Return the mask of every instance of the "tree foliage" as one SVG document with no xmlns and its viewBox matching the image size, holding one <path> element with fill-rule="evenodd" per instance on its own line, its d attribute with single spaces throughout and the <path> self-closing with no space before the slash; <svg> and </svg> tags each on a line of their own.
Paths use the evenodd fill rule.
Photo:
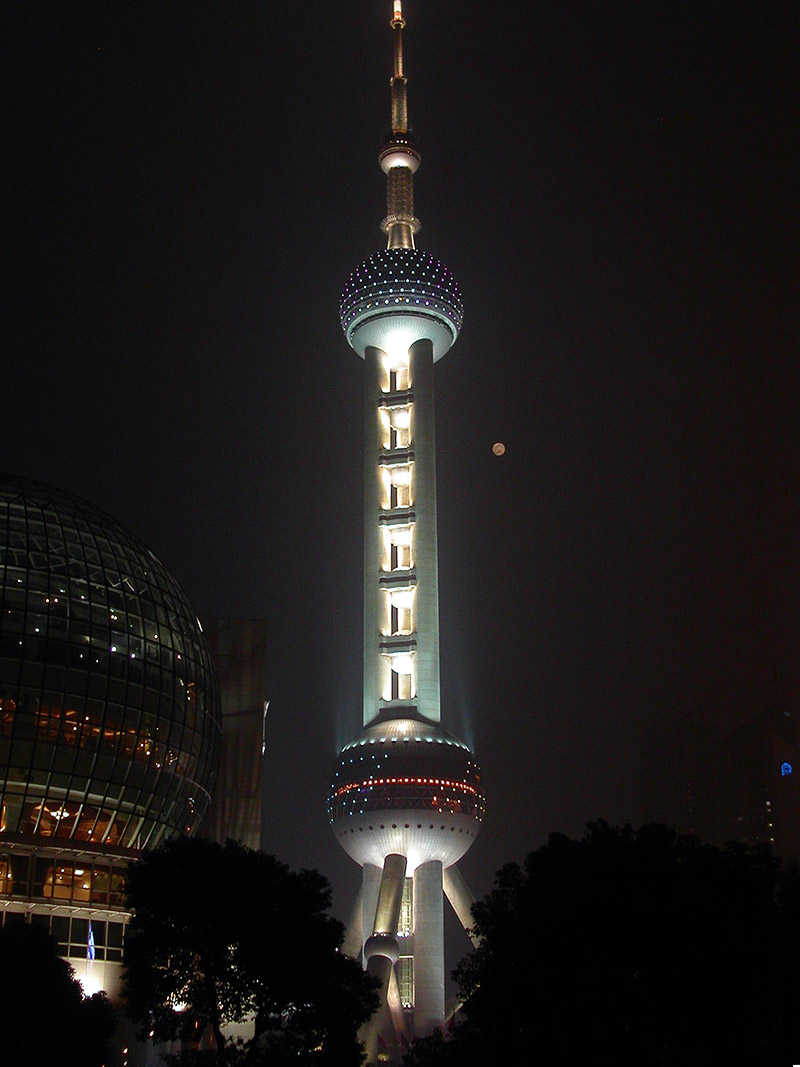
<svg viewBox="0 0 800 1067">
<path fill-rule="evenodd" d="M 235 1062 L 281 1064 L 285 1059 L 301 1066 L 307 1062 L 344 1067 L 361 1063 L 361 1048 L 356 1039 L 357 1029 L 375 1008 L 372 986 L 357 964 L 338 953 L 343 926 L 327 914 L 331 896 L 327 881 L 315 871 L 292 872 L 273 857 L 229 841 L 225 846 L 202 840 L 179 839 L 147 855 L 128 869 L 127 902 L 133 913 L 126 939 L 126 991 L 129 1013 L 145 1033 L 152 1032 L 156 1038 L 192 1038 L 210 1028 L 216 1048 L 214 1061 L 229 1066 Z M 254 1025 L 254 1039 L 239 1047 L 222 1035 L 225 1024 L 249 1021 Z"/>
<path fill-rule="evenodd" d="M 66 1067 L 98 1067 L 109 1062 L 111 1038 L 116 1026 L 115 1012 L 102 992 L 87 998 L 67 961 L 58 956 L 55 941 L 43 930 L 23 922 L 6 922 L 0 933 L 0 1033 L 0 1061 L 10 1064 L 62 1064 Z"/>
<path fill-rule="evenodd" d="M 521 866 L 510 864 L 499 871 L 493 891 L 474 907 L 475 928 L 482 942 L 458 967 L 456 976 L 464 1002 L 463 1019 L 449 1040 L 420 1042 L 406 1060 L 407 1066 L 501 1063 L 535 1055 L 549 1064 L 684 1067 L 718 1062 L 766 1066 L 800 1061 L 800 972 L 797 965 L 800 942 L 800 915 L 797 875 L 781 871 L 768 850 L 729 844 L 723 851 L 659 826 L 615 829 L 602 822 L 591 824 L 580 842 L 555 834 Z"/>
</svg>

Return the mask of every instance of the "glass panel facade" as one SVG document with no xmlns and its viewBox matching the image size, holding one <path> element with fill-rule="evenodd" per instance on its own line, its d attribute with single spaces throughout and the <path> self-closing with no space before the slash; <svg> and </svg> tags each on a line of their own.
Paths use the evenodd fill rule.
<svg viewBox="0 0 800 1067">
<path fill-rule="evenodd" d="M 124 905 L 124 867 L 121 861 L 112 864 L 107 860 L 87 856 L 65 859 L 63 853 L 57 857 L 17 855 L 0 852 L 0 899 L 23 899 L 27 901 L 43 900 L 48 902 L 118 908 Z"/>
<path fill-rule="evenodd" d="M 93 947 L 95 960 L 121 962 L 124 940 L 124 923 L 84 917 L 76 917 L 52 915 L 30 915 L 31 924 L 40 927 L 50 933 L 57 945 L 59 954 L 65 958 L 82 959 L 89 959 L 91 925 L 91 943 Z M 0 912 L 0 925 L 26 921 L 26 914 L 19 912 Z"/>
<path fill-rule="evenodd" d="M 141 848 L 178 832 L 193 833 L 198 827 L 208 804 L 220 750 L 219 696 L 213 666 L 201 628 L 181 589 L 154 555 L 121 525 L 84 502 L 24 479 L 0 479 L 0 586 L 4 592 L 0 622 L 0 846 L 3 834 Z M 94 886 L 66 865 L 48 878 L 36 875 L 36 888 L 52 898 L 79 901 L 81 893 L 92 894 Z"/>
</svg>

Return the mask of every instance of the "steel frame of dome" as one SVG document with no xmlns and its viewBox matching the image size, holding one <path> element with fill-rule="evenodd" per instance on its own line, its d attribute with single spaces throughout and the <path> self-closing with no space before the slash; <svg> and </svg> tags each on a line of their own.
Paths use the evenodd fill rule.
<svg viewBox="0 0 800 1067">
<path fill-rule="evenodd" d="M 219 756 L 220 725 L 216 676 L 200 625 L 180 587 L 152 552 L 117 522 L 94 507 L 56 490 L 6 477 L 0 484 L 0 577 L 3 599 L 0 631 L 0 831 L 135 848 L 151 846 L 176 833 L 194 833 L 208 805 Z"/>
</svg>

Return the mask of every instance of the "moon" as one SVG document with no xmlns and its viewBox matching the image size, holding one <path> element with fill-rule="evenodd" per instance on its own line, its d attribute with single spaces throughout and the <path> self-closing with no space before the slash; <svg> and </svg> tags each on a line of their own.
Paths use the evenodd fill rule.
<svg viewBox="0 0 800 1067">
<path fill-rule="evenodd" d="M 495 456 L 502 456 L 506 450 L 505 445 L 501 442 L 495 442 L 492 447 L 492 451 Z"/>
</svg>

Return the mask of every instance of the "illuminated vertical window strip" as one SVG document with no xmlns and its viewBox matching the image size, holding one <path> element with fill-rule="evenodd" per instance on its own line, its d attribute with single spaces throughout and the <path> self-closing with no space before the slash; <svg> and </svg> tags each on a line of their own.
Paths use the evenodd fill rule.
<svg viewBox="0 0 800 1067">
<path fill-rule="evenodd" d="M 398 931 L 400 936 L 409 936 L 413 934 L 414 925 L 413 920 L 413 906 L 414 902 L 413 885 L 413 878 L 407 877 L 404 883 Z"/>
<path fill-rule="evenodd" d="M 414 959 L 410 956 L 402 956 L 398 959 L 397 968 L 398 985 L 400 998 L 403 1008 L 409 1009 L 414 1007 Z"/>
</svg>

